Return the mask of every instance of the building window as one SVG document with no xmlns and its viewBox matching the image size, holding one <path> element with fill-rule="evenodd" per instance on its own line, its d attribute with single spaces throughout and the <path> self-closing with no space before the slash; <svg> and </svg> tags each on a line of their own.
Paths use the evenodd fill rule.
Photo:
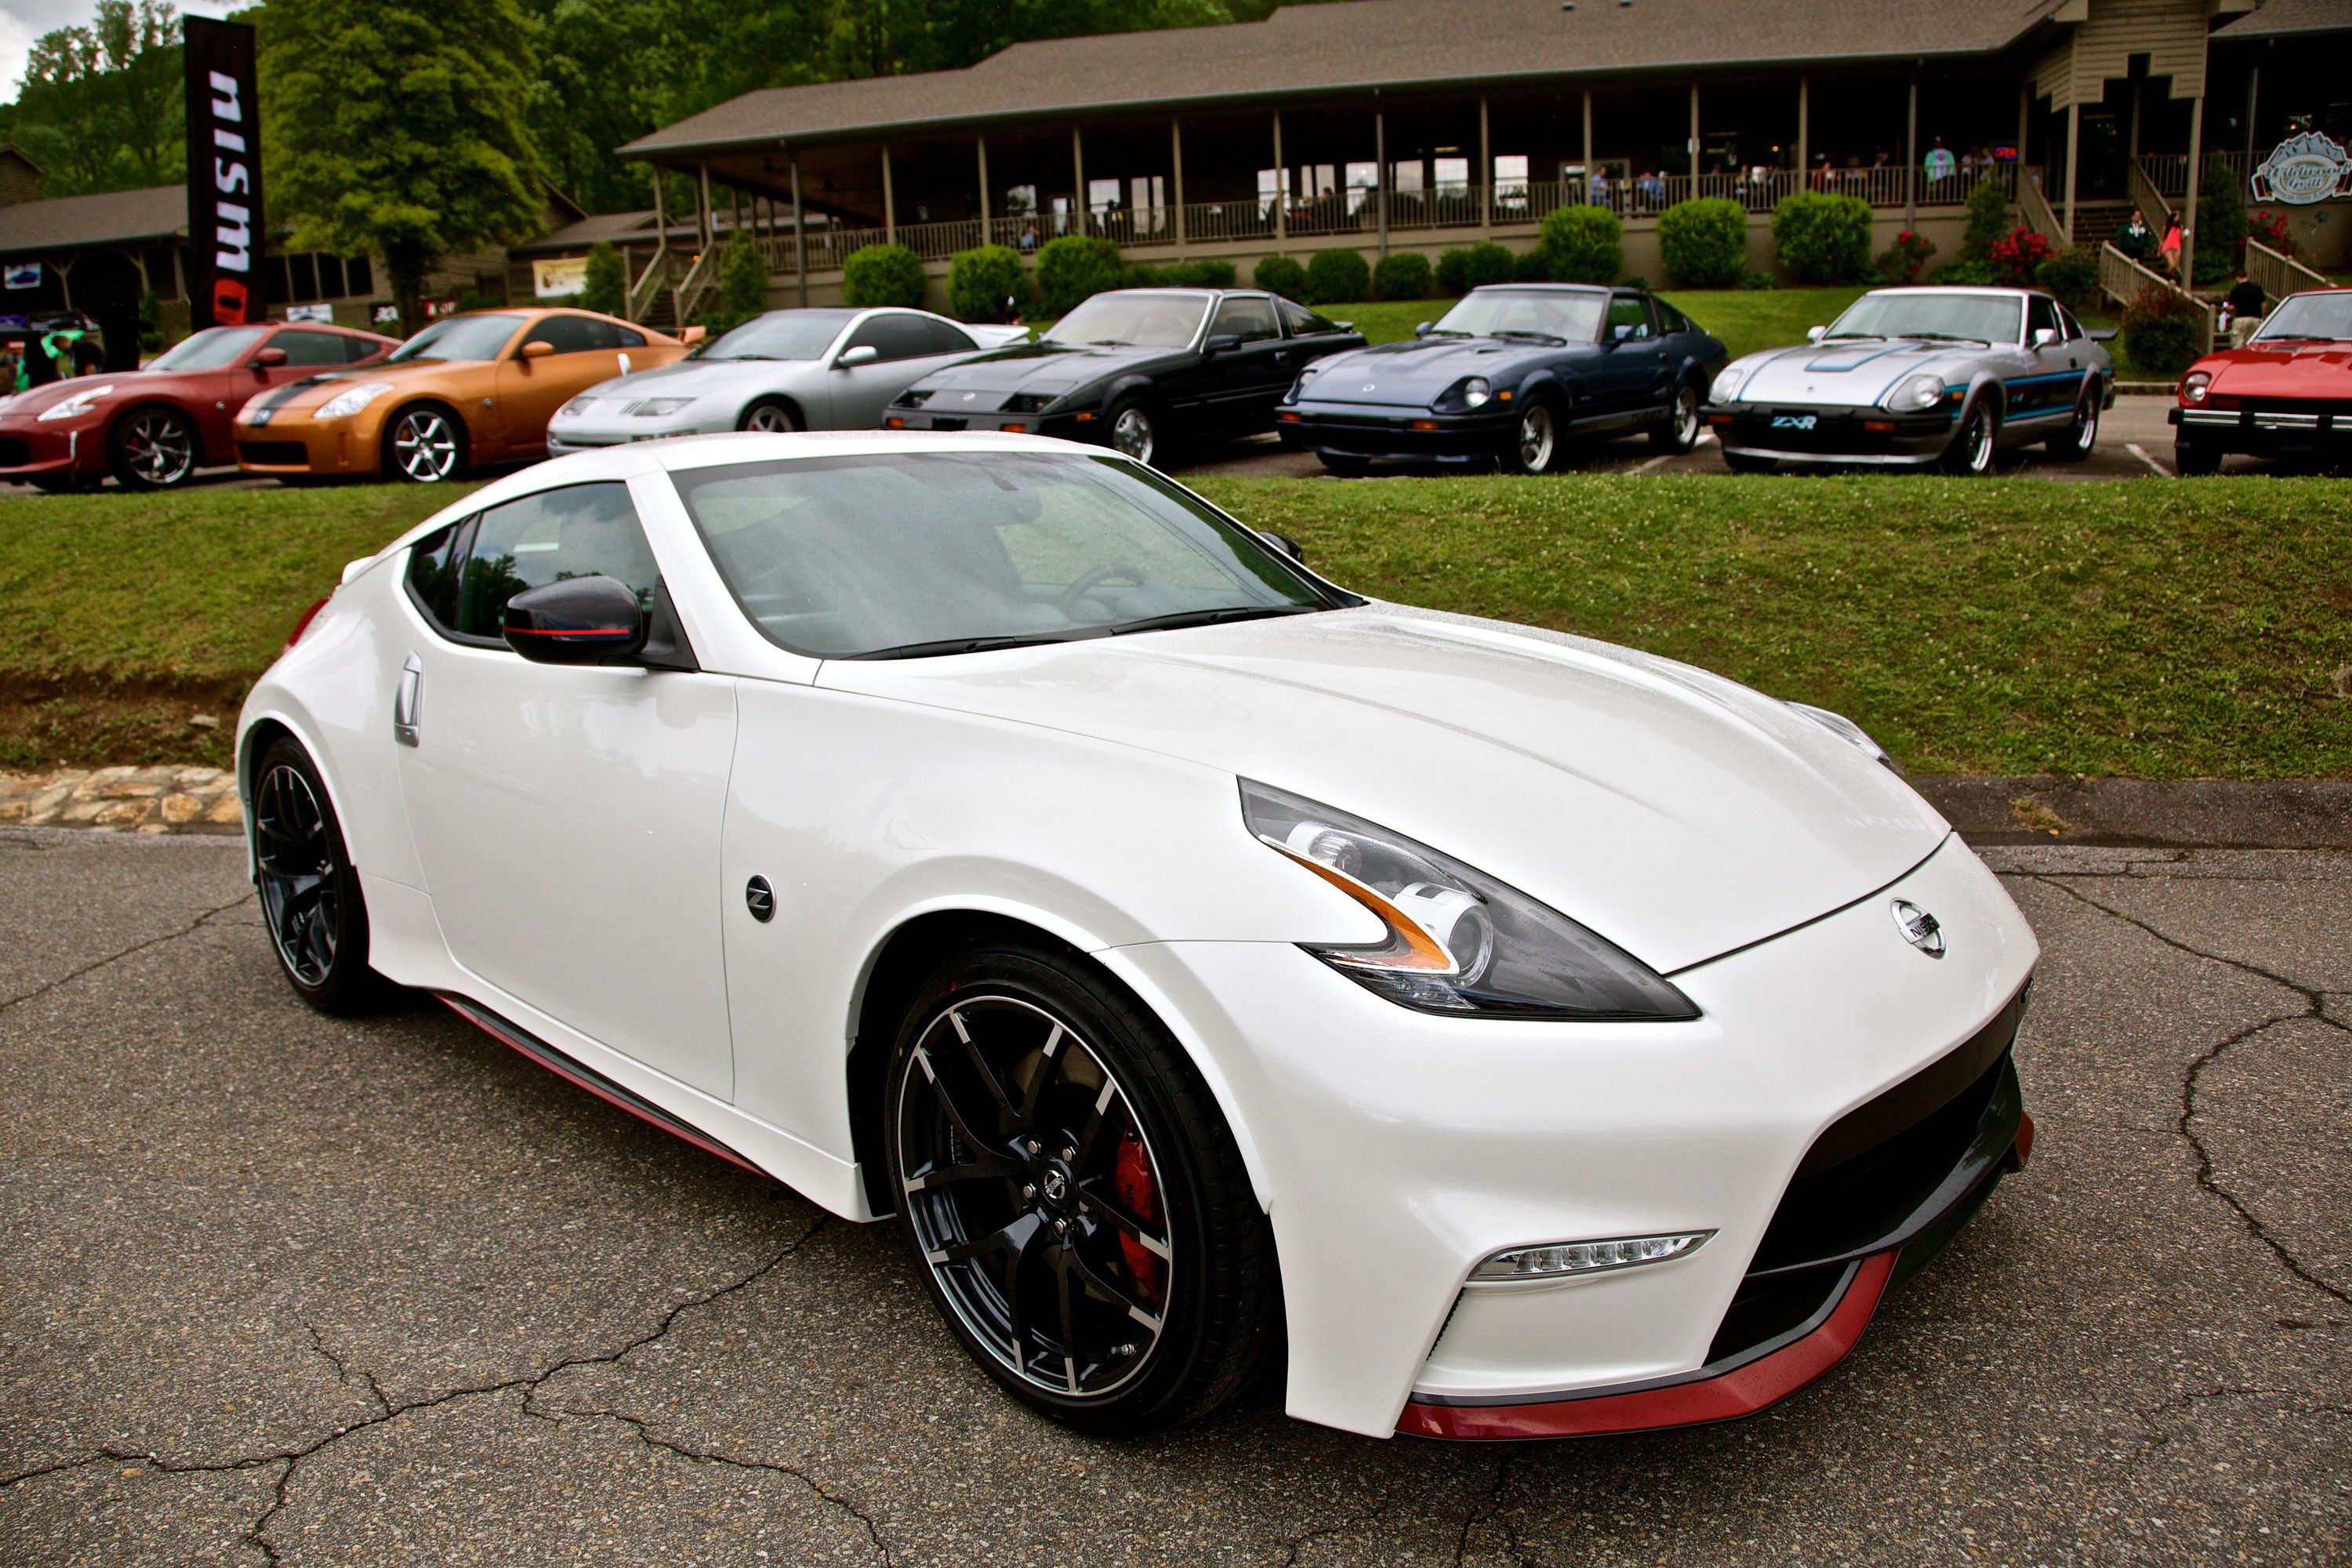
<svg viewBox="0 0 2352 1568">
<path fill-rule="evenodd" d="M 1351 215 L 1360 213 L 1375 204 L 1379 165 L 1371 162 L 1358 162 L 1345 164 L 1345 178 L 1347 195 L 1347 212 Z"/>
<path fill-rule="evenodd" d="M 1436 194 L 1442 196 L 1458 197 L 1469 195 L 1469 161 L 1462 157 L 1440 157 L 1433 160 Z"/>
<path fill-rule="evenodd" d="M 1525 155 L 1499 155 L 1493 159 L 1493 174 L 1496 208 L 1499 211 L 1525 212 L 1528 202 L 1529 158 Z"/>
</svg>

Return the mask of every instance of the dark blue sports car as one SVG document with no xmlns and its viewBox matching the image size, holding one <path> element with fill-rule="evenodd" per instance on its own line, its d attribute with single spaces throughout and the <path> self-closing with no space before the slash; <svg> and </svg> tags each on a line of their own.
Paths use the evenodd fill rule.
<svg viewBox="0 0 2352 1568">
<path fill-rule="evenodd" d="M 1286 446 L 1310 449 L 1337 474 L 1361 473 L 1375 460 L 1485 465 L 1498 462 L 1508 471 L 1538 473 L 1553 468 L 1569 437 L 1646 432 L 1667 452 L 1689 451 L 1702 430 L 1698 411 L 1727 350 L 1670 305 L 1638 288 L 1513 283 L 1475 289 L 1413 340 L 1337 354 L 1306 366 L 1276 411 L 1276 428 Z"/>
</svg>

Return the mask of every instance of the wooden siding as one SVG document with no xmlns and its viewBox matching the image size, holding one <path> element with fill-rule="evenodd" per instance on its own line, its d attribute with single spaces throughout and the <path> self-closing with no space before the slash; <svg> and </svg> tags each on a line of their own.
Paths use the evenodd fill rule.
<svg viewBox="0 0 2352 1568">
<path fill-rule="evenodd" d="M 2102 98 L 2105 81 L 2127 78 L 2130 56 L 2147 55 L 2149 77 L 2170 78 L 2170 96 L 2179 100 L 2204 94 L 2210 7 L 2205 0 L 2087 0 L 2086 18 L 2077 25 L 2069 44 L 2042 59 L 2035 67 L 2035 89 L 2061 110 L 2072 103 L 2095 103 Z"/>
</svg>

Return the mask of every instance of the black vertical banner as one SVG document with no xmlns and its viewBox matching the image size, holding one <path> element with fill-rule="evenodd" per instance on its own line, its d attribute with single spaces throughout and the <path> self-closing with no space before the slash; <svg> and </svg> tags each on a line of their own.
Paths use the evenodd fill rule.
<svg viewBox="0 0 2352 1568">
<path fill-rule="evenodd" d="M 194 328 L 265 320 L 267 299 L 261 265 L 266 247 L 260 162 L 260 132 L 254 27 L 191 16 L 184 18 L 187 131 L 188 254 L 186 270 Z"/>
</svg>

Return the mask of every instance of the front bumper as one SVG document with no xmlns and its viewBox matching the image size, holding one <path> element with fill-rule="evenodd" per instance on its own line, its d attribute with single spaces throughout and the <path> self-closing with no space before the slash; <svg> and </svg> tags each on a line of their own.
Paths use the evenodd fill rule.
<svg viewBox="0 0 2352 1568">
<path fill-rule="evenodd" d="M 232 426 L 233 442 L 239 468 L 247 472 L 284 475 L 359 475 L 374 473 L 379 467 L 380 447 L 374 433 L 358 430 L 354 418 L 328 422 L 297 419 L 256 426 L 240 420 Z"/>
<path fill-rule="evenodd" d="M 1108 427 L 1097 410 L 1085 409 L 1045 414 L 994 410 L 960 410 L 894 405 L 886 409 L 880 426 L 887 430 L 963 431 L 1035 435 L 1100 445 L 1108 442 Z"/>
<path fill-rule="evenodd" d="M 1276 428 L 1285 447 L 1341 456 L 1409 462 L 1491 462 L 1517 439 L 1517 408 L 1498 401 L 1475 414 L 1446 414 L 1386 405 L 1303 402 L 1277 412 Z"/>
<path fill-rule="evenodd" d="M 1705 405 L 1700 413 L 1727 455 L 1790 466 L 1925 467 L 1937 460 L 1952 439 L 1956 410 L 1941 407 L 1918 414 L 1897 414 L 1876 406 L 1733 404 Z"/>
<path fill-rule="evenodd" d="M 2306 402 L 2275 399 L 2233 408 L 2174 405 L 2167 414 L 2180 440 L 2222 452 L 2258 455 L 2317 454 L 2352 455 L 2352 400 L 2310 400 Z"/>
<path fill-rule="evenodd" d="M 1284 944 L 1164 942 L 1116 949 L 1103 956 L 1192 1044 L 1233 1120 L 1276 1231 L 1288 1317 L 1290 1412 L 1370 1436 L 1402 1431 L 1477 1436 L 1621 1428 L 1714 1419 L 1775 1399 L 1833 1363 L 1867 1310 L 1853 1290 L 1884 1289 L 1898 1251 L 1924 1257 L 1934 1219 L 1958 1220 L 1990 1189 L 1981 1166 L 1946 1168 L 1958 1194 L 1896 1216 L 1927 1227 L 1911 1230 L 1851 1205 L 1808 1203 L 1808 1154 L 1848 1118 L 1971 1044 L 2007 1061 L 2000 1017 L 2022 990 L 2039 952 L 2030 931 L 1995 879 L 1955 837 L 1895 883 L 1805 926 L 1671 976 L 1705 1015 L 1686 1024 L 1563 1024 L 1435 1018 L 1392 1005 Z M 1540 1283 L 1469 1284 L 1478 1262 L 1508 1247 L 1701 1229 L 1717 1233 L 1698 1249 L 1664 1262 Z M 1947 956 L 1930 960 L 1905 942 L 1888 906 L 1899 897 L 1937 915 L 1948 941 Z M 1801 1334 L 1814 1369 L 1791 1381 L 1785 1332 L 1822 1307 L 1840 1327 L 1830 1342 Z M 1800 1276 L 1814 1297 L 1760 1317 L 1759 1280 Z M 1581 1405 L 1574 1421 L 1502 1411 Z M 1784 1213 L 1822 1221 L 1807 1232 Z"/>
<path fill-rule="evenodd" d="M 106 465 L 104 426 L 96 418 L 44 422 L 31 416 L 0 419 L 0 483 L 95 479 L 103 476 Z"/>
<path fill-rule="evenodd" d="M 661 421 L 627 417 L 612 421 L 559 420 L 551 423 L 546 443 L 551 456 L 603 449 L 641 442 L 730 432 L 736 427 L 726 418 Z"/>
</svg>

